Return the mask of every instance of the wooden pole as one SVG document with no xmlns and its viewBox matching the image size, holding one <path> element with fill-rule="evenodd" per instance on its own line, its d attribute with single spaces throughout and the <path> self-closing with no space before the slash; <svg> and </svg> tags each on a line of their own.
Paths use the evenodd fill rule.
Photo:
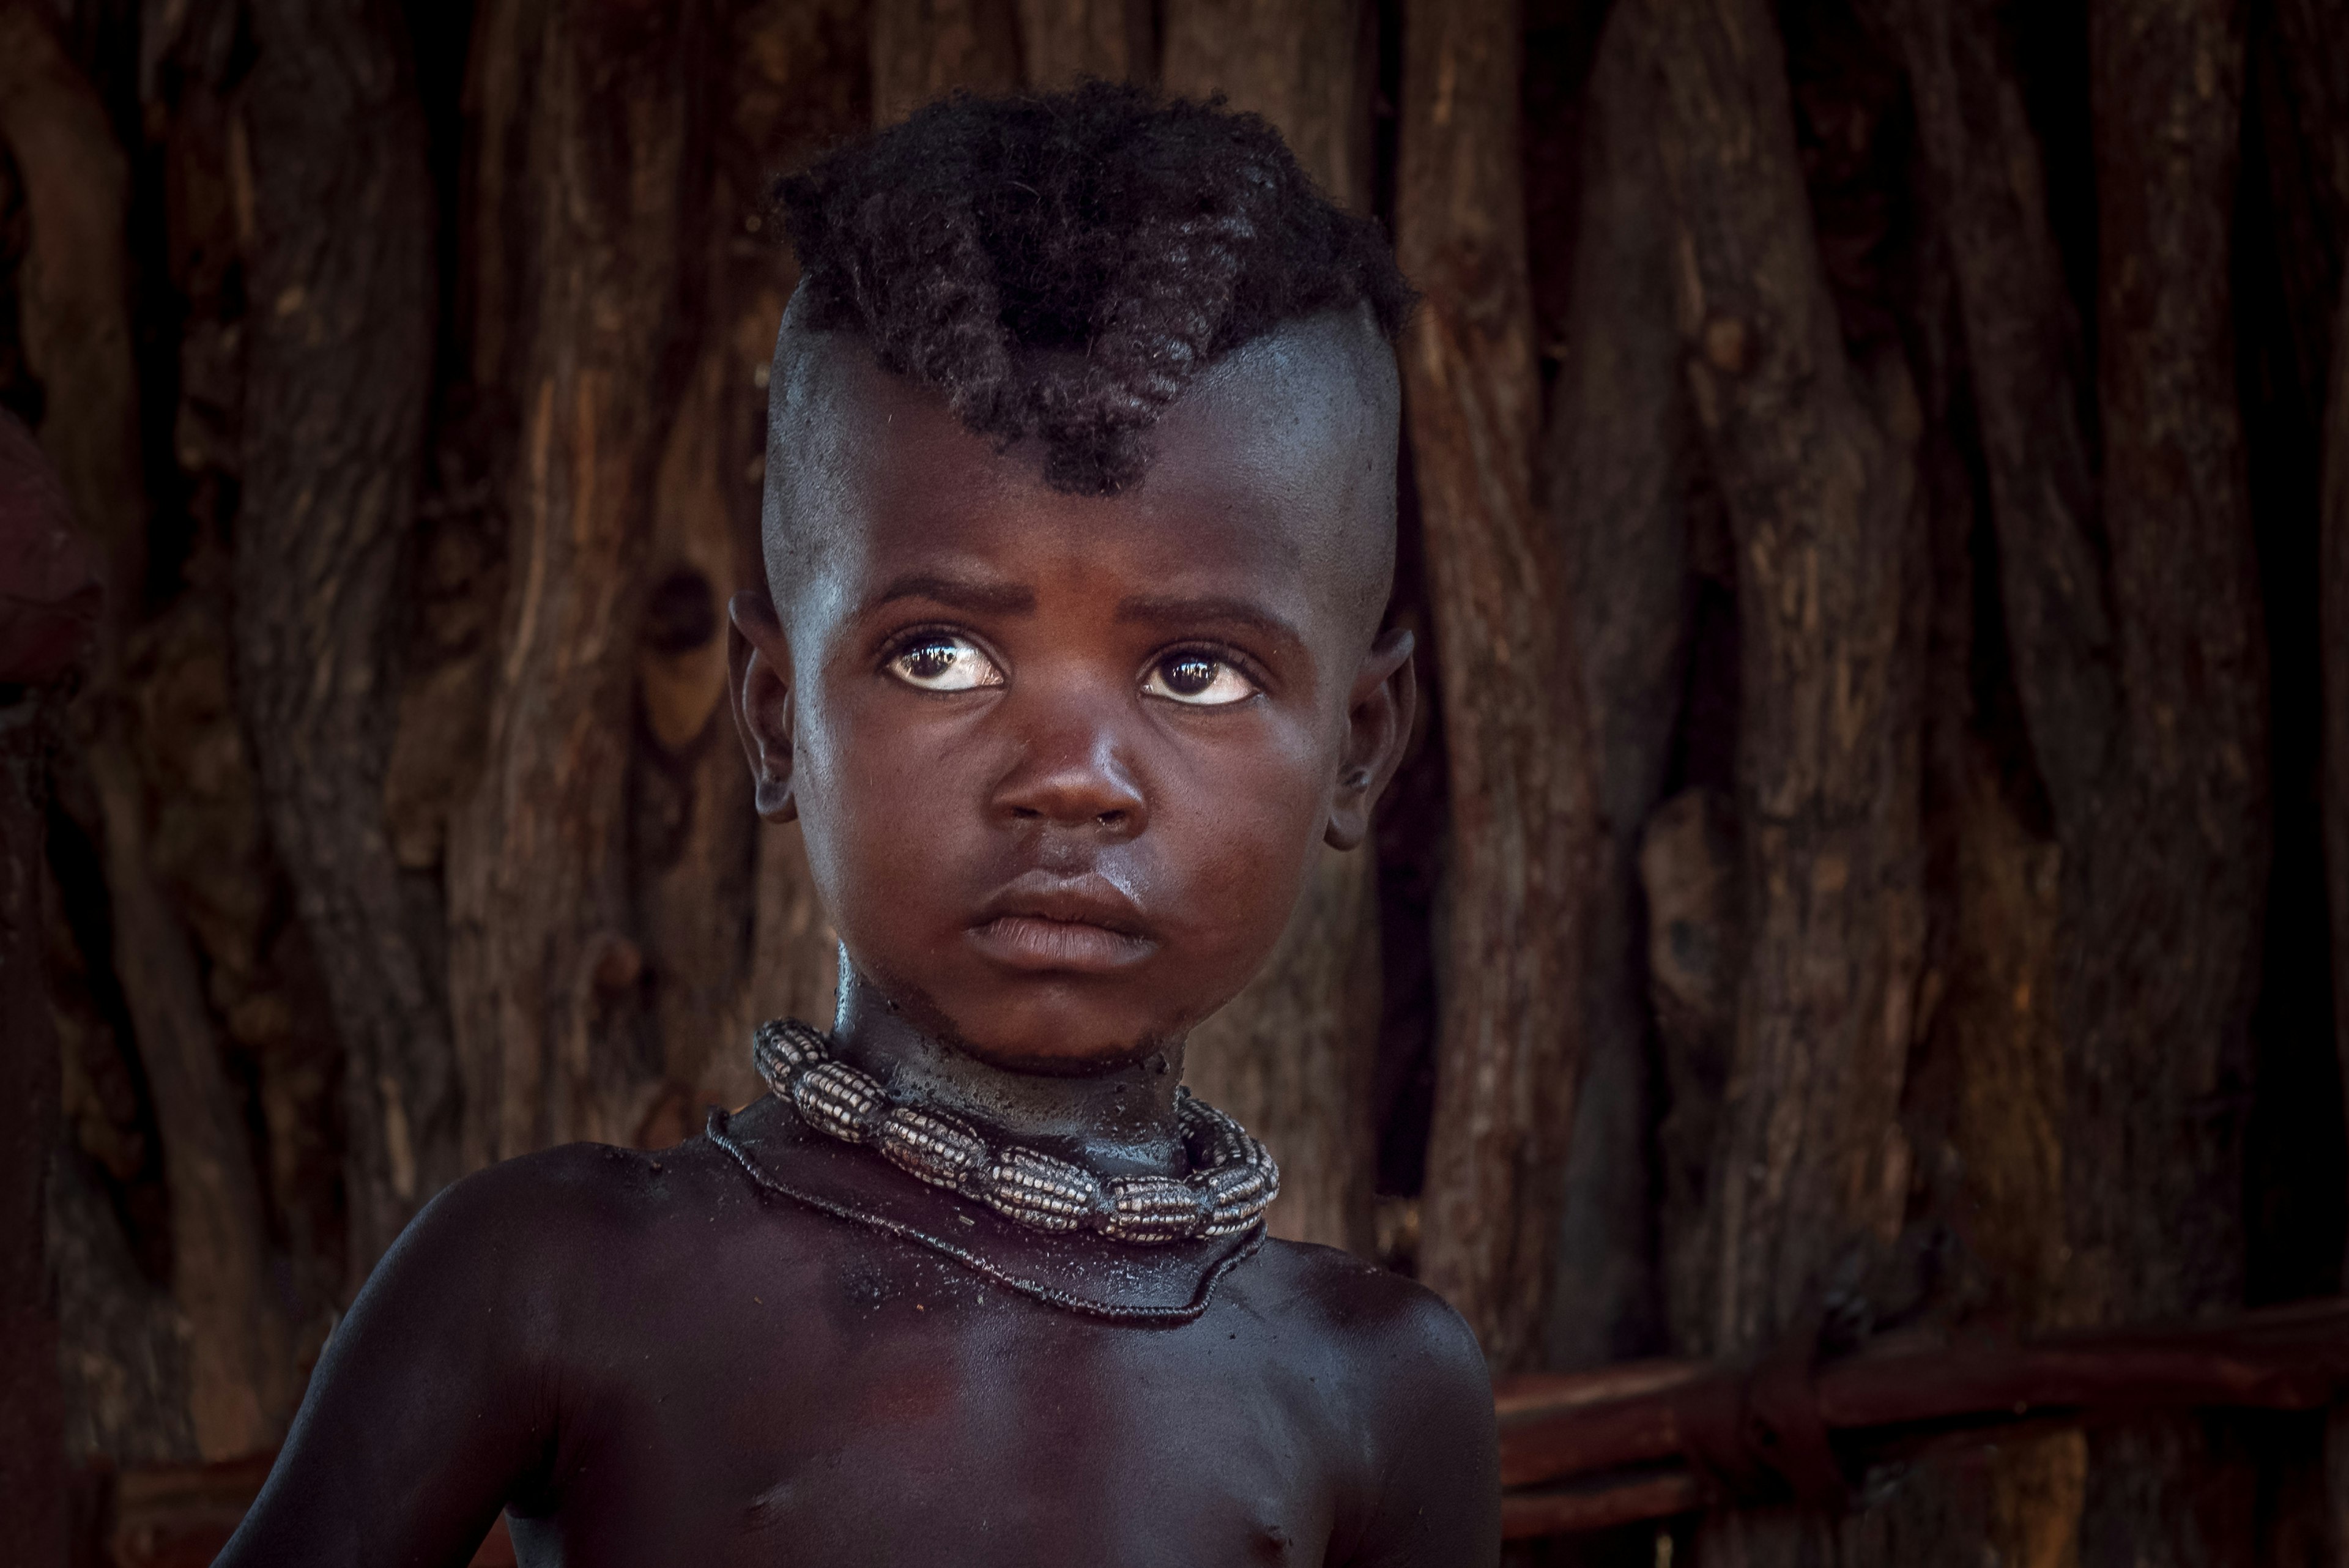
<svg viewBox="0 0 2349 1568">
<path fill-rule="evenodd" d="M 1559 1277 L 1547 1334 L 1549 1363 L 1572 1366 L 1613 1358 L 1622 1336 L 1652 1333 L 1661 1314 L 1653 1173 L 1652 1016 L 1646 955 L 1649 919 L 1640 884 L 1640 843 L 1661 798 L 1681 711 L 1695 585 L 1690 563 L 1690 498 L 1702 467 L 1671 295 L 1669 238 L 1653 128 L 1657 88 L 1627 7 L 1608 20 L 1590 74 L 1582 117 L 1581 196 L 1560 372 L 1540 459 L 1547 514 L 1557 535 L 1594 748 L 1599 821 L 1584 1024 L 1588 1056 L 1569 1151 Z M 1692 1074 L 1673 1072 L 1677 1115 L 1692 1124 L 1704 1114 L 1688 1100 Z"/>
<path fill-rule="evenodd" d="M 576 1137 L 629 1143 L 659 1096 L 661 1075 L 647 1036 L 645 958 L 628 888 L 626 793 L 656 473 L 668 412 L 689 370 L 681 245 L 695 234 L 698 92 L 708 21 L 701 5 L 616 11 L 591 4 L 495 0 L 483 17 L 481 76 L 499 86 L 483 105 L 485 143 L 508 149 L 518 176 L 480 225 L 508 230 L 482 251 L 496 286 L 481 291 L 512 311 L 476 331 L 505 344 L 498 369 L 521 421 L 510 493 L 509 590 L 495 663 L 486 757 L 476 792 L 451 826 L 448 862 L 452 1010 L 465 1093 L 465 1158 L 472 1166 Z"/>
<path fill-rule="evenodd" d="M 1397 237 L 1402 268 L 1425 295 L 1402 349 L 1407 414 L 1420 493 L 1450 774 L 1450 846 L 1444 898 L 1436 1097 L 1423 1206 L 1421 1276 L 1464 1312 L 1496 1368 L 1521 1367 L 1538 1354 L 1580 1047 L 1584 950 L 1596 822 L 1582 691 L 1574 671 L 1557 540 L 1532 505 L 1532 455 L 1539 414 L 1517 143 L 1520 43 L 1516 8 L 1504 0 L 1416 0 L 1405 7 Z"/>
<path fill-rule="evenodd" d="M 261 779 L 272 839 L 325 978 L 342 1050 L 349 1275 L 360 1280 L 419 1205 L 459 1175 L 461 1110 L 445 998 L 444 934 L 437 887 L 401 873 L 384 822 L 385 774 L 397 725 L 396 628 L 421 471 L 435 335 L 432 192 L 398 10 L 372 0 L 265 0 L 250 12 L 258 60 L 244 94 L 258 232 L 248 276 L 254 298 L 243 431 L 244 483 L 235 531 L 237 699 Z"/>
<path fill-rule="evenodd" d="M 923 104 L 957 88 L 986 93 L 1011 91 L 1022 84 L 1019 17 L 1014 0 L 875 0 L 871 9 L 872 101 L 874 125 L 893 125 Z"/>
<path fill-rule="evenodd" d="M 127 240 L 128 174 L 100 103 L 30 5 L 0 5 L 0 127 L 23 177 L 32 235 L 24 311 L 26 356 L 47 391 L 44 434 L 77 518 L 106 560 L 109 601 L 83 725 L 86 765 L 96 798 L 119 979 L 156 1112 L 166 1167 L 174 1298 L 189 1322 L 189 1411 L 199 1452 L 218 1459 L 275 1442 L 291 1410 L 293 1369 L 287 1327 L 272 1283 L 264 1212 L 242 1118 L 221 1060 L 218 1026 L 208 1010 L 198 957 L 150 861 L 147 788 L 131 752 L 130 720 L 119 680 L 124 642 L 140 610 L 147 517 L 131 350 Z"/>
<path fill-rule="evenodd" d="M 2096 0 L 2090 7 L 2091 104 L 2095 137 L 2099 295 L 2096 384 L 2104 442 L 2103 505 L 2118 707 L 2111 772 L 2093 792 L 2056 792 L 2056 814 L 2082 851 L 2070 857 L 2072 930 L 2080 946 L 2067 1010 L 2066 1241 L 2074 1253 L 2073 1307 L 2084 1322 L 2207 1310 L 2240 1301 L 2245 1266 L 2240 1112 L 2222 1108 L 2249 1074 L 2269 856 L 2265 642 L 2237 393 L 2230 268 L 2243 71 L 2241 15 L 2231 0 Z M 2093 1438 L 2081 1551 L 2088 1560 L 2126 1549 L 2148 1568 L 2247 1561 L 2249 1476 L 2222 1465 L 2198 1428 L 2179 1423 Z"/>
</svg>

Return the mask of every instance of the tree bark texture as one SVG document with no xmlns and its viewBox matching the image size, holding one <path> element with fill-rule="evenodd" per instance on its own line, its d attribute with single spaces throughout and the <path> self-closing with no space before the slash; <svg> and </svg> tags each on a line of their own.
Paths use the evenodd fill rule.
<svg viewBox="0 0 2349 1568">
<path fill-rule="evenodd" d="M 921 105 L 957 89 L 988 92 L 1007 92 L 1021 86 L 1020 14 L 1015 0 L 874 0 L 872 10 L 872 99 L 876 125 L 895 124 Z"/>
<path fill-rule="evenodd" d="M 645 954 L 629 910 L 628 743 L 660 448 L 660 417 L 684 381 L 683 256 L 699 146 L 683 82 L 702 67 L 707 18 L 702 6 L 623 11 L 564 0 L 494 0 L 482 23 L 490 47 L 517 53 L 482 65 L 498 89 L 480 112 L 504 124 L 484 140 L 514 161 L 500 188 L 522 198 L 483 215 L 483 226 L 512 223 L 493 257 L 531 286 L 502 279 L 497 297 L 512 304 L 504 379 L 521 424 L 510 499 L 509 582 L 481 779 L 451 830 L 449 865 L 452 1010 L 465 1105 L 465 1160 L 472 1166 L 574 1137 L 629 1142 L 658 1097 L 661 1066 L 644 1009 Z"/>
<path fill-rule="evenodd" d="M 273 1283 L 263 1201 L 192 943 L 149 863 L 146 790 L 127 734 L 135 721 L 121 683 L 125 640 L 140 607 L 147 520 L 140 444 L 124 225 L 128 176 L 98 99 L 26 5 L 0 8 L 0 126 L 25 186 L 31 228 L 26 287 L 18 302 L 28 365 L 44 380 L 44 439 L 80 525 L 106 561 L 109 595 L 101 665 L 76 722 L 94 799 L 117 952 L 137 958 L 119 966 L 120 983 L 153 1096 L 168 1179 L 172 1292 L 190 1328 L 188 1402 L 193 1442 L 206 1459 L 240 1454 L 274 1442 L 291 1408 L 294 1372 L 285 1316 Z"/>
<path fill-rule="evenodd" d="M 2178 1314 L 2233 1297 L 2240 1288 L 2232 1086 L 2242 1084 L 2264 878 L 2264 688 L 2256 579 L 2234 392 L 2226 262 L 2240 97 L 2240 40 L 2223 7 L 2108 5 L 2091 8 L 2102 292 L 2097 380 L 2105 448 L 2101 539 L 2079 397 L 2078 342 L 2019 93 L 1998 73 L 1989 20 L 1967 8 L 1907 7 L 1903 21 L 1925 146 L 1948 215 L 2000 554 L 2002 595 L 2023 718 L 2061 845 L 2064 942 L 2056 1006 L 2066 1063 L 2060 1140 L 2067 1269 L 2047 1310 L 2076 1322 L 2106 1319 L 2118 1303 Z M 2174 1433 L 2146 1440 L 2158 1456 L 2139 1464 L 2123 1438 L 2091 1469 L 2084 1550 L 2092 1561 L 2121 1548 L 2151 1489 L 2179 1497 L 2192 1442 Z M 2163 1532 L 2167 1560 L 2197 1562 L 2229 1556 L 2206 1519 Z"/>
<path fill-rule="evenodd" d="M 2091 462 L 2079 425 L 2078 336 L 2049 222 L 2041 156 L 1988 5 L 1896 0 L 1884 8 L 1907 63 L 1938 244 L 1948 258 L 1992 517 L 2000 545 L 2005 638 L 2013 664 L 2041 680 L 2040 709 L 2024 719 L 2040 760 L 2025 784 L 2047 771 L 2080 777 L 2096 767 L 2111 725 L 2110 628 L 2101 596 L 2079 592 L 2100 570 L 2089 533 L 2095 511 Z M 1971 542 L 1960 537 L 1934 549 L 1940 622 L 1958 621 L 1935 659 L 1934 769 L 1952 822 L 1947 832 L 1955 903 L 1930 1054 L 1954 1067 L 1947 1138 L 1962 1163 L 1963 1237 L 2022 1324 L 2040 1327 L 2064 1320 L 2064 1037 L 2059 1015 L 2063 846 L 2032 824 L 1973 711 Z M 2074 1433 L 2002 1450 L 1990 1474 L 1988 1532 L 2004 1555 L 2036 1564 L 2074 1561 L 2086 1465 L 2083 1438 Z M 1971 487 L 1954 475 L 1936 493 L 1954 496 Z"/>
<path fill-rule="evenodd" d="M 1222 92 L 1235 108 L 1260 114 L 1279 129 L 1304 168 L 1340 205 L 1367 209 L 1371 184 L 1370 99 L 1375 66 L 1374 36 L 1365 31 L 1370 11 L 1362 0 L 1175 0 L 1165 9 L 1162 82 L 1168 92 L 1197 99 Z"/>
<path fill-rule="evenodd" d="M 1848 361 L 1808 219 L 1775 26 L 1763 5 L 1730 0 L 1702 7 L 1641 5 L 1664 85 L 1658 129 L 1678 254 L 1676 305 L 1696 417 L 1733 534 L 1742 666 L 1738 775 L 1749 940 L 1721 1144 L 1718 1206 L 1713 1223 L 1714 1350 L 1756 1349 L 1816 1309 L 1838 1255 L 1857 1238 L 1891 1239 L 1902 1219 L 1909 1170 L 1895 1121 L 1910 1037 L 1922 932 L 1918 799 L 1919 652 L 1900 623 L 1908 586 L 1921 563 L 1912 459 L 1920 412 L 1902 365 Z"/>
<path fill-rule="evenodd" d="M 2169 5 L 2109 0 L 2091 9 L 2098 143 L 2101 309 L 2098 382 L 2105 444 L 2105 521 L 2116 616 L 2121 794 L 2109 802 L 2056 789 L 2059 815 L 2087 812 L 2105 836 L 2083 858 L 2093 961 L 2082 968 L 2073 1082 L 2075 1154 L 2098 1174 L 2074 1189 L 2072 1218 L 2088 1315 L 2105 1319 L 2126 1299 L 2137 1311 L 2190 1312 L 2239 1290 L 2241 1253 L 2229 1162 L 2238 1127 L 2228 1103 L 2241 1079 L 2265 867 L 2264 662 L 2234 378 L 2227 262 L 2240 78 L 2240 33 L 2224 0 Z"/>
<path fill-rule="evenodd" d="M 1281 943 L 1247 991 L 1192 1033 L 1185 1051 L 1185 1077 L 1201 1096 L 1250 1127 L 1284 1165 L 1284 1192 L 1269 1220 L 1276 1234 L 1367 1251 L 1371 1249 L 1372 1093 L 1381 1012 L 1376 867 L 1370 853 L 1322 850 Z M 1368 204 L 1368 120 L 1361 6 L 1357 0 L 1318 0 L 1310 5 L 1183 0 L 1166 10 L 1163 85 L 1172 93 L 1198 99 L 1222 92 L 1235 108 L 1261 114 L 1278 128 L 1309 172 L 1340 202 Z"/>
<path fill-rule="evenodd" d="M 1027 87 L 1035 90 L 1059 90 L 1087 78 L 1115 81 L 1148 76 L 1157 56 L 1151 7 L 1144 0 L 1019 0 L 1019 45 Z"/>
<path fill-rule="evenodd" d="M 2095 0 L 2089 16 L 2098 186 L 2100 312 L 2097 380 L 2105 450 L 2104 514 L 2120 699 L 2110 784 L 2086 793 L 2054 785 L 2059 822 L 2080 824 L 2067 1078 L 2066 1220 L 2080 1317 L 2106 1322 L 2122 1310 L 2183 1314 L 2240 1298 L 2244 1268 L 2239 1154 L 2268 858 L 2264 644 L 2236 389 L 2229 265 L 2241 91 L 2241 19 L 2228 0 Z M 2251 1548 L 2247 1490 L 2214 1459 L 2198 1429 L 2183 1426 L 2094 1439 L 2083 1531 L 2083 1561 L 2197 1563 L 2243 1561 Z"/>
<path fill-rule="evenodd" d="M 173 1293 L 189 1324 L 189 1401 L 193 1438 L 202 1459 L 227 1459 L 272 1446 L 281 1438 L 296 1394 L 287 1324 L 274 1290 L 259 1182 L 250 1162 L 242 1115 L 221 1065 L 221 1051 L 195 952 L 149 867 L 140 778 L 110 715 L 88 747 L 88 764 L 103 814 L 117 953 L 135 955 L 140 980 L 125 990 L 162 1137 L 170 1197 Z"/>
<path fill-rule="evenodd" d="M 1546 1341 L 1551 1365 L 1587 1365 L 1654 1351 L 1661 1314 L 1652 1181 L 1651 1030 L 1647 956 L 1648 911 L 1638 865 L 1643 835 L 1661 798 L 1681 711 L 1693 595 L 1688 493 L 1699 460 L 1670 284 L 1669 234 L 1653 193 L 1661 177 L 1653 130 L 1657 87 L 1627 7 L 1610 16 L 1588 83 L 1582 130 L 1582 195 L 1559 384 L 1553 395 L 1539 476 L 1565 566 L 1564 582 L 1595 756 L 1599 824 L 1583 1027 L 1585 1056 L 1569 1151 L 1557 1280 Z"/>
<path fill-rule="evenodd" d="M 398 10 L 376 0 L 264 0 L 248 10 L 259 58 L 245 93 L 258 233 L 249 276 L 254 299 L 243 431 L 245 488 L 236 533 L 237 693 L 264 790 L 272 835 L 327 984 L 345 1062 L 346 1183 L 354 1276 L 361 1278 L 423 1201 L 461 1173 L 461 1110 L 445 999 L 445 940 L 438 888 L 398 866 L 384 817 L 384 783 L 398 701 L 394 637 L 422 464 L 432 361 L 434 213 L 420 109 L 406 78 Z"/>
<path fill-rule="evenodd" d="M 1399 259 L 1426 296 L 1402 348 L 1408 428 L 1415 451 L 1450 774 L 1449 883 L 1444 894 L 1434 1102 L 1420 1273 L 1465 1314 L 1496 1370 L 1522 1366 L 1539 1354 L 1561 1197 L 1564 1151 L 1580 1055 L 1583 965 L 1596 825 L 1582 693 L 1574 677 L 1557 543 L 1532 504 L 1532 457 L 1539 416 L 1517 157 L 1519 39 L 1514 6 L 1496 0 L 1405 7 L 1396 228 Z"/>
</svg>

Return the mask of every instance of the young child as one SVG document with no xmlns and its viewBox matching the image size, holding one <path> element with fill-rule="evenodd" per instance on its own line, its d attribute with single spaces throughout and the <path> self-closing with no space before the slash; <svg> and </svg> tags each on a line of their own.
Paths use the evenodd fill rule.
<svg viewBox="0 0 2349 1568">
<path fill-rule="evenodd" d="M 937 105 L 780 187 L 803 273 L 774 355 L 763 534 L 769 588 L 733 604 L 732 699 L 765 817 L 798 820 L 843 958 L 833 1032 L 767 1025 L 756 1055 L 775 1094 L 657 1154 L 577 1145 L 496 1166 L 438 1198 L 386 1257 L 333 1338 L 269 1484 L 222 1561 L 234 1564 L 461 1563 L 502 1507 L 524 1563 L 1468 1564 L 1497 1557 L 1496 1436 L 1485 1369 L 1469 1331 L 1432 1293 L 1337 1251 L 1265 1240 L 1259 1216 L 1278 1180 L 1259 1144 L 1178 1088 L 1185 1032 L 1239 992 L 1280 933 L 1319 845 L 1358 846 L 1410 729 L 1411 638 L 1379 629 L 1392 566 L 1399 391 L 1391 343 L 1412 299 L 1375 229 L 1323 201 L 1262 120 L 1097 85 L 1061 96 Z"/>
</svg>

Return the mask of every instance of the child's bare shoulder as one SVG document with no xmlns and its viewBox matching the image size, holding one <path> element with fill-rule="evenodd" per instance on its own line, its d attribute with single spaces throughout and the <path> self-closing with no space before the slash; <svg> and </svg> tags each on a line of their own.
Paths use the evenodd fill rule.
<svg viewBox="0 0 2349 1568">
<path fill-rule="evenodd" d="M 1489 1410 L 1489 1384 L 1485 1360 L 1471 1328 L 1442 1297 L 1413 1280 L 1337 1248 L 1277 1240 L 1267 1242 L 1254 1268 L 1236 1272 L 1237 1303 L 1265 1317 L 1275 1326 L 1344 1358 L 1355 1376 L 1409 1397 L 1465 1397 L 1475 1408 Z"/>
<path fill-rule="evenodd" d="M 1273 1241 L 1259 1253 L 1257 1268 L 1236 1271 L 1233 1305 L 1260 1314 L 1291 1345 L 1293 1358 L 1330 1373 L 1321 1387 L 1361 1447 L 1369 1480 L 1349 1510 L 1330 1558 L 1371 1563 L 1488 1560 L 1497 1526 L 1498 1464 L 1496 1421 L 1485 1361 L 1471 1329 L 1442 1296 L 1412 1280 L 1335 1249 Z"/>
<path fill-rule="evenodd" d="M 773 1227 L 777 1216 L 745 1189 L 738 1168 L 698 1137 L 670 1148 L 650 1151 L 580 1142 L 510 1158 L 474 1173 L 443 1191 L 419 1216 L 386 1263 L 407 1262 L 396 1254 L 416 1250 L 502 1293 L 563 1293 L 585 1274 L 616 1284 L 627 1275 L 671 1268 L 687 1257 L 705 1259 L 750 1226 Z"/>
</svg>

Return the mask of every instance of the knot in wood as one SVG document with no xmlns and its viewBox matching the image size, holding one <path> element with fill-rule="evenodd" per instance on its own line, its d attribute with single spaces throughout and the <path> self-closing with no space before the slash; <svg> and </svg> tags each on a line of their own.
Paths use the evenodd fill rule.
<svg viewBox="0 0 2349 1568">
<path fill-rule="evenodd" d="M 1704 356 L 1709 364 L 1723 373 L 1733 376 L 1743 375 L 1751 361 L 1751 333 L 1746 324 L 1733 317 L 1716 316 L 1708 320 L 1702 328 L 1702 344 Z"/>
<path fill-rule="evenodd" d="M 641 950 L 633 940 L 616 934 L 605 934 L 591 950 L 590 981 L 595 992 L 605 998 L 615 997 L 633 987 L 642 976 L 645 962 Z"/>
</svg>

